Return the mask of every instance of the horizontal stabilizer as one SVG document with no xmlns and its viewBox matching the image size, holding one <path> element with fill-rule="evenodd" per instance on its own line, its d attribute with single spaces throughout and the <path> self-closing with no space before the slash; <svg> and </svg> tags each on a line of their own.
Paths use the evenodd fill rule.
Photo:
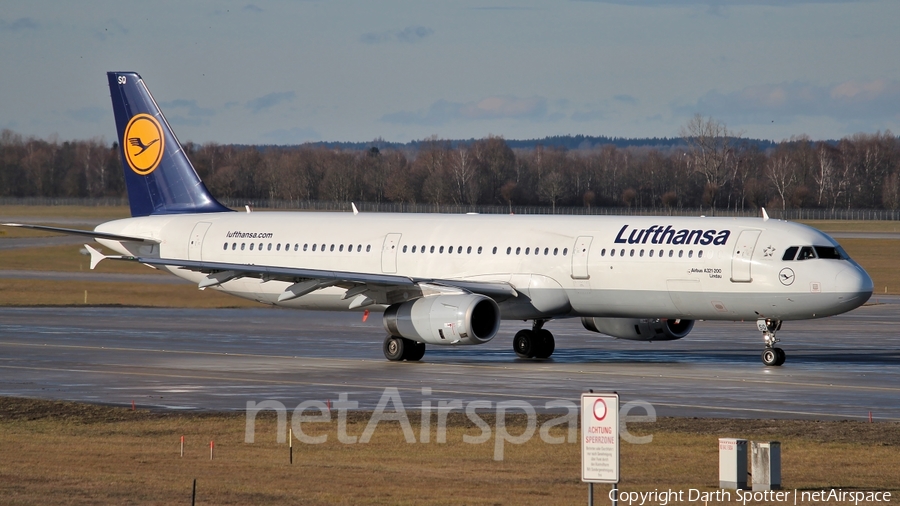
<svg viewBox="0 0 900 506">
<path fill-rule="evenodd" d="M 106 239 L 120 241 L 126 241 L 157 244 L 161 242 L 156 239 L 122 235 L 95 231 L 54 227 L 39 225 L 22 224 L 12 223 L 5 223 L 0 225 L 7 226 L 49 231 L 73 235 L 77 235 L 102 239 Z"/>
</svg>

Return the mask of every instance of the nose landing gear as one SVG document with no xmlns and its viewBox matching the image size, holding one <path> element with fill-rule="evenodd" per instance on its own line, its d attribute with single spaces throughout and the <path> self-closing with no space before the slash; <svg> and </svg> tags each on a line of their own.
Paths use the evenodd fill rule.
<svg viewBox="0 0 900 506">
<path fill-rule="evenodd" d="M 785 362 L 786 354 L 781 348 L 775 347 L 775 344 L 780 341 L 775 337 L 776 332 L 781 328 L 782 320 L 764 319 L 757 319 L 757 328 L 762 332 L 765 343 L 765 348 L 761 354 L 762 362 L 767 366 L 780 366 Z"/>
</svg>

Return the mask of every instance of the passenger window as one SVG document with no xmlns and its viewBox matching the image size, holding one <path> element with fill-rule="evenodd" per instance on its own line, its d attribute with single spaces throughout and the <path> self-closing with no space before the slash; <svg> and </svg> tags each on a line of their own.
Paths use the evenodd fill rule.
<svg viewBox="0 0 900 506">
<path fill-rule="evenodd" d="M 512 248 L 510 247 L 508 247 L 506 251 L 506 254 L 509 255 L 511 254 Z"/>
<path fill-rule="evenodd" d="M 471 254 L 472 250 L 472 247 L 470 246 L 468 246 L 466 252 L 467 254 Z"/>
<path fill-rule="evenodd" d="M 661 249 L 658 256 L 661 258 L 664 256 L 664 250 Z"/>
<path fill-rule="evenodd" d="M 782 258 L 783 261 L 792 261 L 794 260 L 799 249 L 799 247 L 793 246 L 786 249 L 784 254 Z"/>
<path fill-rule="evenodd" d="M 317 244 L 313 244 L 312 249 L 313 252 L 315 252 L 317 248 Z"/>
<path fill-rule="evenodd" d="M 555 257 L 558 253 L 558 248 L 554 248 L 553 253 L 553 254 Z"/>
<path fill-rule="evenodd" d="M 357 245 L 357 252 L 361 252 L 362 245 Z"/>
<path fill-rule="evenodd" d="M 326 248 L 326 244 L 323 243 L 321 246 L 321 251 L 323 251 L 324 252 Z"/>
<path fill-rule="evenodd" d="M 671 259 L 673 256 L 674 252 L 675 251 L 671 250 L 670 249 L 668 257 L 669 256 Z"/>
<path fill-rule="evenodd" d="M 567 255 L 567 248 L 564 248 L 562 253 L 564 257 L 565 256 Z"/>
<path fill-rule="evenodd" d="M 519 255 L 521 251 L 521 249 L 522 248 L 518 247 L 516 249 L 516 255 Z"/>
<path fill-rule="evenodd" d="M 477 254 L 482 254 L 482 248 L 480 245 L 477 249 Z"/>
<path fill-rule="evenodd" d="M 837 248 L 833 247 L 818 246 L 814 246 L 815 251 L 818 257 L 822 259 L 834 259 L 839 260 L 843 258 L 840 252 Z"/>
<path fill-rule="evenodd" d="M 497 252 L 497 247 L 493 247 L 492 252 L 492 254 L 496 254 Z"/>
<path fill-rule="evenodd" d="M 334 251 L 335 245 L 333 244 L 331 245 L 330 246 L 329 251 L 332 252 Z"/>
<path fill-rule="evenodd" d="M 606 254 L 606 250 L 605 248 L 601 250 L 601 257 L 605 256 Z"/>
<path fill-rule="evenodd" d="M 242 243 L 241 246 L 241 247 L 242 252 L 245 248 L 245 243 Z"/>
<path fill-rule="evenodd" d="M 232 244 L 232 248 L 230 249 L 235 250 L 236 250 L 236 242 Z"/>
<path fill-rule="evenodd" d="M 683 252 L 684 254 L 683 250 L 679 250 L 678 257 L 681 258 L 683 257 Z"/>
<path fill-rule="evenodd" d="M 626 250 L 622 249 L 620 251 L 620 256 L 625 256 L 625 251 Z"/>
<path fill-rule="evenodd" d="M 529 255 L 530 251 L 530 247 L 527 247 L 525 251 L 525 255 Z"/>
<path fill-rule="evenodd" d="M 407 252 L 407 247 L 405 244 L 402 249 L 402 252 L 405 253 Z"/>
<path fill-rule="evenodd" d="M 433 247 L 432 245 L 430 248 L 430 253 L 434 253 L 435 249 L 434 245 Z"/>
<path fill-rule="evenodd" d="M 281 249 L 281 245 L 279 242 L 276 246 L 276 251 L 280 251 Z"/>
<path fill-rule="evenodd" d="M 651 257 L 651 259 L 654 255 L 654 250 L 649 250 L 649 257 Z"/>
<path fill-rule="evenodd" d="M 644 255 L 644 251 L 643 249 L 639 251 L 639 257 L 643 257 Z"/>
<path fill-rule="evenodd" d="M 693 251 L 691 250 L 689 250 L 688 254 L 688 258 L 692 258 L 693 256 Z"/>
<path fill-rule="evenodd" d="M 809 246 L 806 246 L 801 248 L 797 257 L 797 260 L 800 261 L 808 259 L 812 259 L 816 258 L 813 248 Z"/>
<path fill-rule="evenodd" d="M 613 257 L 616 255 L 616 250 L 612 249 L 610 251 L 610 256 Z"/>
<path fill-rule="evenodd" d="M 268 243 L 267 248 L 268 251 L 271 251 L 272 247 L 272 243 Z"/>
<path fill-rule="evenodd" d="M 444 246 L 440 246 L 439 251 L 439 253 L 443 253 L 444 251 Z"/>
<path fill-rule="evenodd" d="M 544 254 L 546 257 L 549 253 L 549 248 L 545 248 L 544 250 Z"/>
<path fill-rule="evenodd" d="M 426 251 L 426 246 L 424 245 L 422 245 L 420 249 L 420 252 L 424 254 Z"/>
<path fill-rule="evenodd" d="M 223 250 L 227 250 L 228 249 L 228 245 L 227 242 L 225 243 L 224 244 Z"/>
<path fill-rule="evenodd" d="M 366 248 L 366 252 L 370 252 L 371 248 L 371 245 L 367 245 Z"/>
<path fill-rule="evenodd" d="M 349 245 L 348 246 L 348 252 L 352 252 L 353 250 L 353 245 L 351 244 Z"/>
<path fill-rule="evenodd" d="M 252 242 L 250 245 L 250 251 L 253 251 L 254 249 L 254 245 Z"/>
<path fill-rule="evenodd" d="M 304 252 L 308 250 L 308 243 L 305 243 L 303 246 L 303 250 Z"/>
<path fill-rule="evenodd" d="M 703 251 L 701 250 L 699 251 L 698 252 L 698 258 L 702 258 L 703 254 Z"/>
<path fill-rule="evenodd" d="M 458 246 L 457 249 L 457 254 L 461 254 L 462 252 L 462 246 Z M 470 248 L 469 248 L 470 250 L 472 249 Z"/>
<path fill-rule="evenodd" d="M 417 247 L 414 245 L 411 250 L 412 253 L 416 253 Z"/>
</svg>

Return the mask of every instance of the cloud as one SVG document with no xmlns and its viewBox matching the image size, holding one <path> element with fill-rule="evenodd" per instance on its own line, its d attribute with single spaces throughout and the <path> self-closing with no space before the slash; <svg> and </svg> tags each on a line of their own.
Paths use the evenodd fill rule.
<svg viewBox="0 0 900 506">
<path fill-rule="evenodd" d="M 635 97 L 625 94 L 614 95 L 613 99 L 618 102 L 628 105 L 637 105 L 638 101 Z"/>
<path fill-rule="evenodd" d="M 440 100 L 432 104 L 427 111 L 412 112 L 404 111 L 388 114 L 380 119 L 388 123 L 433 126 L 446 124 L 453 121 L 465 120 L 523 119 L 533 121 L 550 121 L 558 119 L 563 115 L 548 113 L 547 99 L 540 97 L 519 98 L 512 96 L 491 96 L 476 102 L 459 103 Z"/>
<path fill-rule="evenodd" d="M 432 29 L 422 26 L 412 25 L 398 31 L 371 32 L 361 35 L 359 41 L 365 44 L 378 44 L 392 42 L 415 43 L 419 42 L 434 33 Z"/>
<path fill-rule="evenodd" d="M 295 127 L 288 129 L 278 129 L 264 133 L 263 136 L 269 143 L 277 145 L 291 145 L 300 144 L 306 142 L 312 142 L 321 140 L 321 135 L 316 129 Z"/>
<path fill-rule="evenodd" d="M 210 124 L 209 119 L 217 113 L 213 109 L 200 107 L 196 100 L 180 99 L 167 102 L 160 102 L 160 106 L 167 118 L 173 125 L 182 126 L 204 126 Z"/>
<path fill-rule="evenodd" d="M 279 104 L 292 101 L 296 97 L 296 93 L 292 91 L 286 92 L 274 92 L 252 100 L 247 102 L 246 106 L 255 113 L 258 113 L 273 107 Z"/>
<path fill-rule="evenodd" d="M 839 121 L 875 121 L 900 120 L 900 81 L 881 78 L 868 81 L 854 80 L 827 86 L 819 86 L 801 82 L 749 86 L 741 90 L 728 93 L 709 91 L 698 100 L 696 104 L 685 107 L 675 107 L 676 111 L 689 114 L 698 113 L 718 117 L 738 119 L 749 123 L 766 123 L 776 120 L 791 119 L 798 116 L 810 116 L 829 117 Z"/>
<path fill-rule="evenodd" d="M 259 13 L 261 13 L 265 11 L 261 8 L 253 4 L 249 4 L 245 6 L 244 6 L 242 10 L 246 12 Z"/>
<path fill-rule="evenodd" d="M 0 18 L 0 32 L 6 31 L 11 32 L 19 32 L 27 30 L 35 30 L 39 28 L 39 24 L 34 19 L 27 17 L 23 17 L 10 22 Z"/>
<path fill-rule="evenodd" d="M 99 124 L 110 116 L 109 110 L 105 107 L 93 106 L 89 106 L 73 110 L 67 110 L 65 113 L 66 116 L 76 121 L 81 122 Z"/>
</svg>

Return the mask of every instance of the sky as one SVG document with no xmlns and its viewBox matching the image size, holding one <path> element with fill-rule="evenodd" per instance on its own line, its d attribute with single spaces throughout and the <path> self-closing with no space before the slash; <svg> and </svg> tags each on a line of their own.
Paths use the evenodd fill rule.
<svg viewBox="0 0 900 506">
<path fill-rule="evenodd" d="M 0 127 L 27 136 L 65 140 L 100 138 L 112 143 L 115 131 L 105 71 L 138 71 L 182 141 L 251 144 L 294 144 L 312 141 L 408 141 L 431 137 L 465 139 L 496 135 L 512 140 L 568 134 L 619 137 L 675 137 L 694 114 L 713 118 L 744 137 L 781 141 L 800 134 L 821 140 L 888 130 L 900 134 L 900 3 L 896 0 L 771 0 L 417 1 L 127 1 L 92 0 L 88 2 L 4 0 L 0 13 Z"/>
</svg>

